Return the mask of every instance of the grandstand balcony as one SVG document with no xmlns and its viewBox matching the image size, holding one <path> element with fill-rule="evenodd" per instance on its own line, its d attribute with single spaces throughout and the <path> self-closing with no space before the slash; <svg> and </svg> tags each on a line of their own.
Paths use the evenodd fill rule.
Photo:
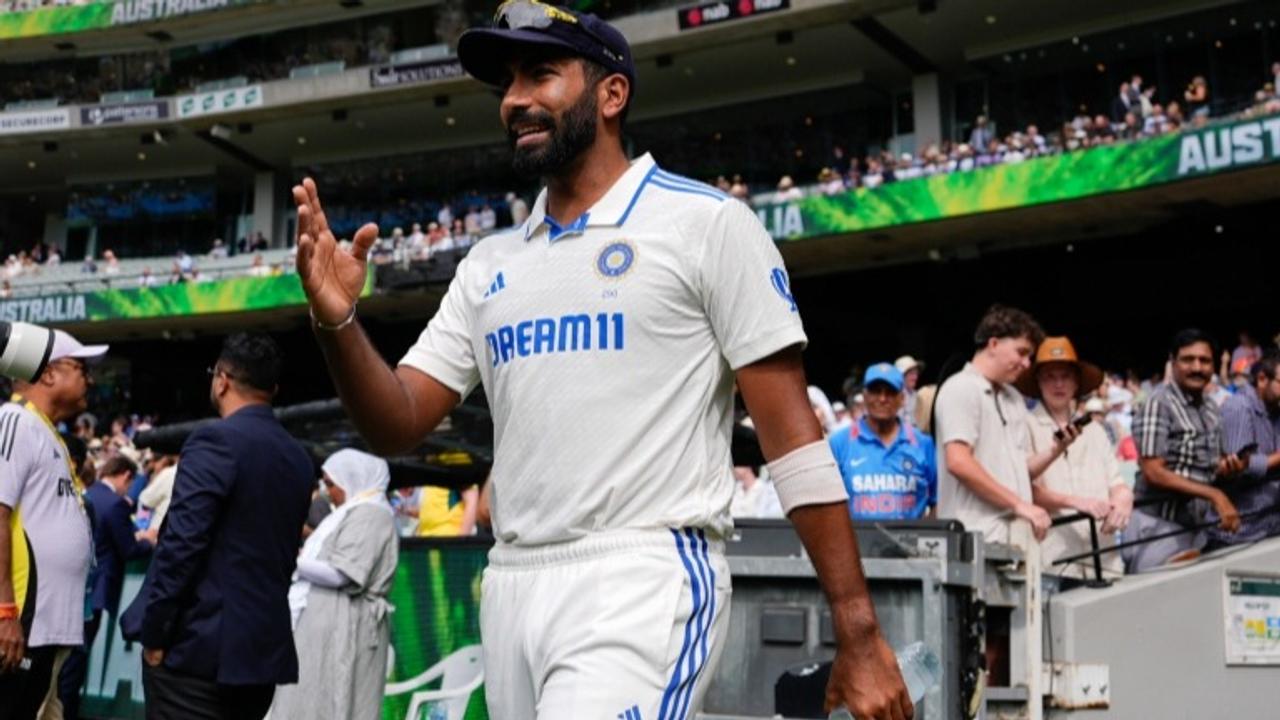
<svg viewBox="0 0 1280 720">
<path fill-rule="evenodd" d="M 640 78 L 629 126 L 632 152 L 652 151 L 664 167 L 705 181 L 741 173 L 754 192 L 753 202 L 798 276 L 891 264 L 961 259 L 1027 244 L 1062 243 L 1148 228 L 1208 205 L 1229 207 L 1273 197 L 1280 173 L 1268 117 L 1237 90 L 1263 83 L 1268 55 L 1280 46 L 1275 8 L 1266 2 L 1135 2 L 1120 12 L 1098 0 L 1010 8 L 994 0 L 942 3 L 932 11 L 913 1 L 794 0 L 758 16 L 689 27 L 687 5 L 658 1 L 609 4 L 617 23 L 634 43 Z M 234 239 L 260 231 L 280 254 L 294 232 L 287 188 L 305 173 L 320 177 L 328 203 L 354 227 L 367 218 L 391 227 L 428 220 L 440 203 L 495 204 L 510 190 L 532 202 L 536 184 L 510 175 L 493 92 L 460 74 L 448 46 L 434 29 L 390 44 L 383 62 L 325 60 L 293 66 L 272 80 L 241 73 L 206 79 L 178 96 L 124 87 L 97 104 L 66 105 L 30 99 L 0 117 L 0 237 L 8 254 L 39 238 L 63 248 L 64 263 L 74 269 L 85 254 L 113 246 L 126 263 L 153 263 L 156 274 L 167 274 L 175 247 L 203 254 L 214 237 Z M 1189 72 L 1206 72 L 1212 77 L 1215 120 L 1206 128 L 1220 157 L 1219 132 L 1251 123 L 1241 161 L 1146 182 L 1119 182 L 1114 173 L 1150 180 L 1149 162 L 1178 163 L 1182 141 L 1170 135 L 1105 148 L 1083 149 L 986 167 L 930 168 L 919 160 L 936 141 L 965 142 L 977 114 L 987 114 L 1002 140 L 1036 122 L 1051 136 L 1076 115 L 1106 113 L 1117 83 L 1135 71 L 1147 72 L 1160 100 L 1178 98 Z M 479 4 L 370 2 L 351 8 L 304 2 L 285 5 L 249 3 L 127 27 L 5 42 L 0 57 L 6 63 L 201 43 L 220 43 L 252 31 L 268 40 L 292 28 L 417 19 L 457 6 L 464 24 L 484 20 Z M 211 188 L 212 204 L 167 226 L 151 220 L 115 226 L 98 216 L 73 218 L 77 198 L 144 182 L 161 186 L 194 180 Z M 816 187 L 778 203 L 772 186 L 784 174 L 809 187 L 829 165 L 845 175 L 849 159 L 904 155 L 923 177 L 826 194 Z M 12 296 L 110 291 L 100 277 L 14 282 Z M 64 113 L 67 122 L 4 134 L 5 119 Z M 49 43 L 66 40 L 76 47 L 56 52 Z M 163 30 L 168 41 L 145 35 Z"/>
<path fill-rule="evenodd" d="M 1180 133 L 976 168 L 951 167 L 947 172 L 831 194 L 816 186 L 800 191 L 801 197 L 781 202 L 768 195 L 757 198 L 756 211 L 778 241 L 793 275 L 801 276 L 911 262 L 941 262 L 1034 245 L 1079 241 L 1137 231 L 1203 211 L 1261 202 L 1274 197 L 1280 174 L 1280 113 L 1226 120 Z M 56 266 L 41 266 L 6 280 L 7 298 L 0 299 L 0 318 L 73 325 L 107 319 L 165 331 L 175 323 L 212 328 L 240 322 L 227 314 L 250 311 L 281 319 L 305 317 L 304 298 L 293 270 L 292 249 L 282 248 L 229 256 L 163 256 L 128 258 L 89 269 L 73 257 Z M 431 313 L 466 248 L 433 255 L 429 261 L 412 255 L 408 241 L 386 239 L 375 249 L 366 315 L 420 318 Z"/>
</svg>

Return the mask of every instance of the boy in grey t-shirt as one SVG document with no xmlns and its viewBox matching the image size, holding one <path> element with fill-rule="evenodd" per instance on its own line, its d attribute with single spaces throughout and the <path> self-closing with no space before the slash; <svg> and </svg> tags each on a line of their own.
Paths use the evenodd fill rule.
<svg viewBox="0 0 1280 720">
<path fill-rule="evenodd" d="M 974 334 L 976 349 L 971 362 L 941 385 L 936 401 L 935 416 L 939 477 L 938 517 L 959 519 L 969 530 L 982 532 L 988 541 L 1011 543 L 1011 521 L 1015 518 L 1028 520 L 1037 539 L 1043 539 L 1051 521 L 1047 513 L 1032 502 L 1028 463 L 1029 443 L 1027 437 L 1025 400 L 1012 384 L 1031 366 L 1031 356 L 1045 335 L 1036 321 L 1024 311 L 997 305 L 987 311 Z"/>
</svg>

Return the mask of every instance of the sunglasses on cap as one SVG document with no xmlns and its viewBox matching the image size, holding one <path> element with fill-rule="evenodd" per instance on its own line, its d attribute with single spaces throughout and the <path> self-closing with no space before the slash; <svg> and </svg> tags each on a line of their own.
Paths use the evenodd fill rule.
<svg viewBox="0 0 1280 720">
<path fill-rule="evenodd" d="M 557 22 L 561 22 L 573 25 L 586 33 L 600 44 L 607 55 L 616 62 L 623 62 L 623 54 L 614 49 L 604 38 L 581 22 L 574 14 L 556 6 L 548 5 L 536 0 L 505 0 L 496 10 L 493 20 L 493 27 L 515 30 L 526 29 L 545 30 Z"/>
</svg>

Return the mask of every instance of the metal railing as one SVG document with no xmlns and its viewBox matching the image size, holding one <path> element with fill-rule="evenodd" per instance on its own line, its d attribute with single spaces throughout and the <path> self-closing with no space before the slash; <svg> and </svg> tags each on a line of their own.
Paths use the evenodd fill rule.
<svg viewBox="0 0 1280 720">
<path fill-rule="evenodd" d="M 1109 587 L 1113 581 L 1103 577 L 1101 555 L 1112 553 L 1162 540 L 1187 534 L 1200 532 L 1220 525 L 1221 520 L 1212 520 L 1194 524 L 1132 540 L 1122 541 L 1106 547 L 1100 545 L 1096 518 L 1086 513 L 1080 512 L 1075 514 L 1054 518 L 1051 522 L 1051 528 L 1075 523 L 1083 520 L 1089 523 L 1091 549 L 1087 552 L 1076 553 L 1053 561 L 1053 566 L 1066 565 L 1091 558 L 1094 576 L 1085 583 L 1087 587 Z M 1241 520 L 1280 511 L 1280 503 L 1271 506 L 1238 514 Z M 1169 502 L 1171 498 L 1160 496 L 1134 501 L 1133 510 Z"/>
</svg>

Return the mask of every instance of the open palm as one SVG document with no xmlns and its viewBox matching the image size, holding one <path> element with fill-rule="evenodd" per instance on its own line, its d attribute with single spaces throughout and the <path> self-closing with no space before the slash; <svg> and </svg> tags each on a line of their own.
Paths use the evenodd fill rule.
<svg viewBox="0 0 1280 720">
<path fill-rule="evenodd" d="M 331 325 L 340 323 L 348 317 L 366 282 L 368 252 L 378 237 L 378 227 L 371 222 L 363 226 L 355 234 L 350 252 L 341 249 L 329 227 L 318 196 L 317 186 L 311 178 L 307 178 L 292 190 L 298 216 L 297 255 L 296 266 L 316 321 Z"/>
</svg>

